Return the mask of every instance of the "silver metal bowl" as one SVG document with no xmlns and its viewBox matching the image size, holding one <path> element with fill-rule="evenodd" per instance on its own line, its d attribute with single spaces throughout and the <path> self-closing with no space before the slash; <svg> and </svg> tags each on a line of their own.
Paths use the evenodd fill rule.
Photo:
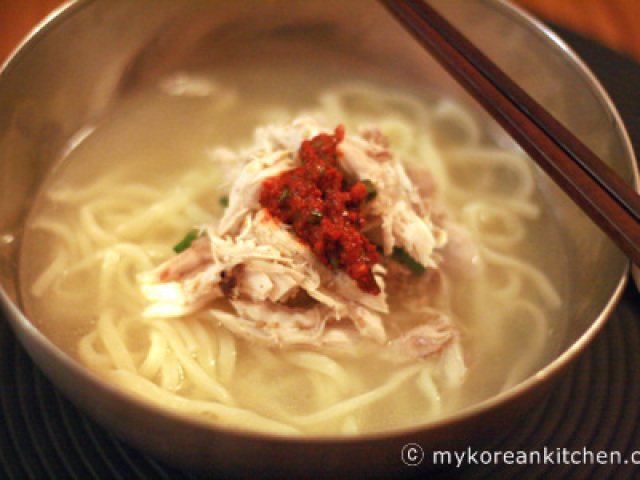
<svg viewBox="0 0 640 480">
<path fill-rule="evenodd" d="M 455 84 L 376 2 L 369 0 L 282 0 L 231 2 L 223 0 L 86 0 L 69 4 L 31 34 L 0 71 L 0 294 L 7 319 L 32 358 L 59 389 L 103 426 L 139 448 L 175 465 L 201 471 L 224 471 L 236 474 L 381 474 L 407 471 L 400 454 L 403 445 L 416 442 L 426 451 L 460 448 L 482 443 L 494 431 L 525 412 L 596 335 L 621 295 L 628 273 L 628 261 L 555 186 L 542 176 L 539 183 L 563 226 L 563 240 L 569 256 L 571 291 L 566 299 L 569 329 L 557 357 L 540 371 L 507 392 L 437 422 L 412 429 L 354 437 L 284 437 L 233 431 L 167 412 L 105 382 L 57 348 L 24 315 L 19 296 L 18 260 L 23 222 L 39 186 L 76 132 L 101 118 L 128 93 L 185 66 L 254 61 L 256 56 L 266 61 L 291 62 L 317 54 L 327 61 L 360 69 L 363 78 L 390 74 L 464 97 Z M 502 0 L 438 0 L 433 3 L 512 76 L 626 179 L 635 183 L 637 174 L 630 144 L 620 119 L 603 89 L 576 56 L 544 26 Z"/>
</svg>

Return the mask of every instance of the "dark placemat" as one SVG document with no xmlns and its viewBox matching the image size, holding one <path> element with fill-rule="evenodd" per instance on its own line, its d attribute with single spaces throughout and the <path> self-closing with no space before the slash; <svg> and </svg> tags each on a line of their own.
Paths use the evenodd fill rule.
<svg viewBox="0 0 640 480">
<path fill-rule="evenodd" d="M 463 476 L 467 478 L 583 478 L 590 476 L 597 478 L 631 478 L 640 475 L 640 465 L 634 466 L 632 460 L 640 460 L 640 438 L 640 296 L 634 286 L 629 285 L 622 301 L 601 333 L 547 399 L 530 412 L 521 422 L 499 436 L 492 448 L 499 451 L 550 452 L 542 464 L 516 464 L 482 465 L 482 457 L 462 467 L 441 472 L 443 476 Z M 2 317 L 0 321 L 0 478 L 19 479 L 31 478 L 90 479 L 177 479 L 194 477 L 161 463 L 128 446 L 94 423 L 59 394 L 27 356 Z M 634 95 L 640 85 L 640 65 L 594 42 L 562 29 L 556 29 L 594 71 L 611 95 L 626 123 L 634 144 L 640 147 L 640 95 Z M 606 452 L 622 462 L 602 463 L 588 453 Z M 568 463 L 559 462 L 564 452 L 574 455 Z"/>
</svg>

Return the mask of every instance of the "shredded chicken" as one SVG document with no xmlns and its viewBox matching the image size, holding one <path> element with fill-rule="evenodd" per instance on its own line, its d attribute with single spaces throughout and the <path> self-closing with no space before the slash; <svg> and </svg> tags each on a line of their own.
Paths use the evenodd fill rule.
<svg viewBox="0 0 640 480">
<path fill-rule="evenodd" d="M 416 283 L 428 289 L 438 290 L 440 269 L 445 258 L 452 258 L 452 269 L 462 271 L 473 262 L 474 247 L 467 233 L 450 219 L 445 221 L 431 213 L 431 206 L 410 179 L 402 163 L 392 155 L 387 138 L 376 128 L 366 128 L 357 136 L 346 135 L 340 146 L 339 167 L 352 181 L 368 180 L 376 187 L 376 197 L 366 205 L 367 236 L 381 247 L 384 258 L 371 269 L 381 293 L 365 293 L 345 272 L 334 269 L 319 260 L 309 247 L 297 239 L 289 228 L 273 218 L 259 202 L 263 180 L 296 167 L 299 163 L 298 150 L 303 140 L 331 131 L 311 117 L 302 117 L 285 126 L 267 126 L 256 131 L 255 147 L 237 154 L 235 161 L 243 166 L 230 190 L 227 208 L 218 222 L 201 227 L 199 237 L 186 249 L 152 271 L 141 276 L 142 291 L 150 303 L 144 314 L 149 317 L 181 316 L 205 309 L 230 331 L 249 340 L 272 346 L 304 345 L 318 347 L 330 346 L 348 349 L 365 343 L 381 345 L 398 358 L 426 358 L 450 347 L 460 351 L 460 336 L 449 317 L 443 314 L 411 330 L 401 338 L 390 338 L 383 321 L 388 311 L 387 290 L 399 291 L 407 284 Z M 399 247 L 427 271 L 418 282 L 411 278 L 411 271 L 387 258 Z M 234 153 L 220 149 L 227 164 Z M 226 299 L 231 308 L 219 307 L 218 299 Z M 450 233 L 456 239 L 453 245 L 447 244 Z"/>
</svg>

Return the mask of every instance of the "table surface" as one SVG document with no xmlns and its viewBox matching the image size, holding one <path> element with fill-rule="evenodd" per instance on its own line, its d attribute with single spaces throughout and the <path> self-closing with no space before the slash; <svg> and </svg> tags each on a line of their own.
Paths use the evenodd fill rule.
<svg viewBox="0 0 640 480">
<path fill-rule="evenodd" d="M 636 21 L 640 16 L 640 1 L 636 0 L 513 0 L 539 17 L 597 40 L 621 53 L 640 61 L 640 29 L 636 25 Z M 27 33 L 32 28 L 49 13 L 64 2 L 60 0 L 0 0 L 0 60 L 4 59 Z"/>
<path fill-rule="evenodd" d="M 637 21 L 640 17 L 640 2 L 636 0 L 516 0 L 514 1 L 536 15 L 544 19 L 573 30 L 600 42 L 621 53 L 640 61 L 640 28 L 637 28 Z"/>
</svg>

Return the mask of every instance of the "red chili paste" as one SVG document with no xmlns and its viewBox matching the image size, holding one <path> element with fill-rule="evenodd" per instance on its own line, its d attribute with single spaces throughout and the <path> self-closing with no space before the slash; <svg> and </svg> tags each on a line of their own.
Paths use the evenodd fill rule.
<svg viewBox="0 0 640 480">
<path fill-rule="evenodd" d="M 361 290 L 374 295 L 380 292 L 372 271 L 372 266 L 380 260 L 375 246 L 360 232 L 364 225 L 363 204 L 367 201 L 368 189 L 363 182 L 350 183 L 336 166 L 337 159 L 341 154 L 337 147 L 344 137 L 344 127 L 339 125 L 333 135 L 323 133 L 303 142 L 299 148 L 300 166 L 265 180 L 259 202 L 272 216 L 289 225 L 300 240 L 309 246 L 322 262 L 333 269 L 341 268 L 356 281 Z"/>
</svg>

